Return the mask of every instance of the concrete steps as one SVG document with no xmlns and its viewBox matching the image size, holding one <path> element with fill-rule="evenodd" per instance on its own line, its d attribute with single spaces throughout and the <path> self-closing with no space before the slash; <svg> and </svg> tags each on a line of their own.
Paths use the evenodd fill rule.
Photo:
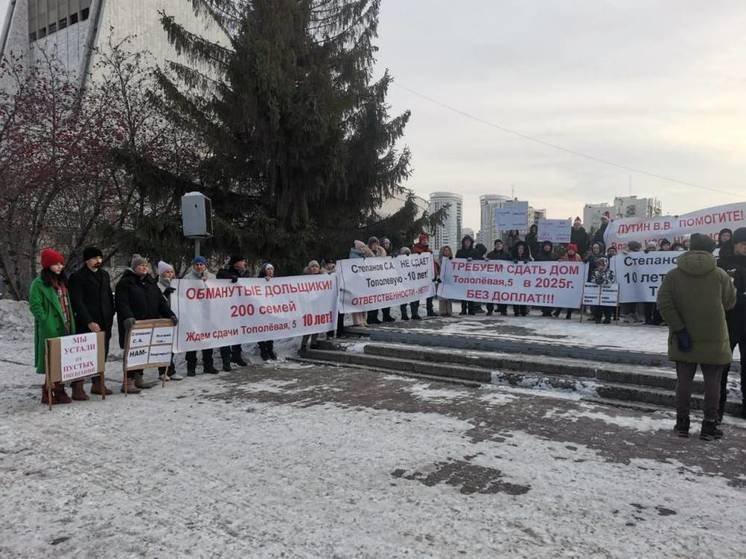
<svg viewBox="0 0 746 559">
<path fill-rule="evenodd" d="M 453 382 L 502 384 L 530 388 L 549 387 L 580 392 L 589 399 L 600 400 L 610 403 L 627 402 L 673 408 L 675 403 L 675 373 L 661 368 L 594 362 L 580 359 L 549 357 L 537 354 L 529 355 L 505 354 L 457 350 L 446 347 L 441 348 L 371 343 L 366 345 L 363 352 L 346 351 L 328 342 L 320 349 L 307 350 L 303 356 L 304 360 L 376 369 L 428 379 Z M 703 405 L 703 382 L 697 378 L 692 399 L 692 409 L 701 409 Z M 726 414 L 740 415 L 740 403 L 728 402 Z"/>
</svg>

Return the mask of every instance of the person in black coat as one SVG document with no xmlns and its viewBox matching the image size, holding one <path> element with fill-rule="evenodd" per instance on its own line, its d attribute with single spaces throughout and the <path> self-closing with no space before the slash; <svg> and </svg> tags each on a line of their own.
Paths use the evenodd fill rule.
<svg viewBox="0 0 746 559">
<path fill-rule="evenodd" d="M 554 244 L 550 241 L 543 241 L 540 249 L 535 256 L 535 261 L 545 262 L 556 261 L 557 259 L 554 254 Z M 554 307 L 541 307 L 542 316 L 546 317 L 550 317 L 555 309 Z"/>
<path fill-rule="evenodd" d="M 527 263 L 533 260 L 528 246 L 525 242 L 521 241 L 514 246 L 512 257 L 515 263 Z M 528 306 L 524 305 L 513 305 L 514 316 L 528 316 Z"/>
<path fill-rule="evenodd" d="M 505 249 L 502 239 L 495 240 L 493 250 L 486 254 L 486 260 L 512 260 L 511 255 Z M 507 315 L 507 304 L 497 304 L 497 312 L 503 316 Z M 493 303 L 486 303 L 487 315 L 492 315 L 495 307 Z"/>
<path fill-rule="evenodd" d="M 149 274 L 150 268 L 149 261 L 138 254 L 134 254 L 132 259 L 130 268 L 125 271 L 115 288 L 115 306 L 119 331 L 119 346 L 124 349 L 127 332 L 132 328 L 137 320 L 169 318 L 175 326 L 178 321 L 169 304 L 159 288 L 156 280 Z M 132 393 L 138 393 L 140 388 L 149 388 L 154 385 L 143 381 L 143 370 L 128 371 L 128 385 L 126 391 Z M 125 392 L 124 385 L 121 392 Z"/>
<path fill-rule="evenodd" d="M 731 351 L 738 345 L 741 357 L 741 371 L 740 375 L 742 398 L 741 416 L 746 418 L 746 271 L 746 228 L 738 228 L 732 235 L 731 253 L 719 257 L 718 266 L 727 272 L 732 278 L 737 291 L 737 301 L 734 308 L 726 312 L 726 315 Z M 719 408 L 719 416 L 721 421 L 723 416 L 727 397 L 727 382 L 730 365 L 726 365 L 721 378 L 721 390 Z"/>
<path fill-rule="evenodd" d="M 477 259 L 479 256 L 474 245 L 474 239 L 469 235 L 465 235 L 461 242 L 461 247 L 457 252 L 455 257 L 465 259 Z M 475 305 L 466 301 L 461 301 L 461 315 L 474 314 Z"/>
<path fill-rule="evenodd" d="M 608 211 L 603 213 L 601 217 L 601 224 L 598 230 L 596 230 L 592 237 L 591 241 L 594 243 L 599 243 L 605 246 L 605 233 L 607 229 L 610 222 L 610 214 Z"/>
<path fill-rule="evenodd" d="M 247 264 L 245 258 L 239 255 L 235 255 L 230 258 L 227 266 L 218 271 L 216 277 L 218 279 L 227 279 L 235 283 L 241 278 L 246 277 Z M 227 372 L 231 370 L 231 361 L 240 367 L 244 367 L 248 365 L 242 357 L 242 348 L 240 344 L 235 344 L 237 345 L 221 347 L 220 352 L 223 365 L 223 371 Z"/>
<path fill-rule="evenodd" d="M 102 269 L 103 255 L 97 247 L 86 247 L 83 252 L 84 265 L 70 276 L 68 282 L 70 299 L 76 322 L 77 333 L 104 332 L 105 340 L 105 359 L 108 358 L 109 349 L 115 311 L 113 295 L 108 272 Z M 99 376 L 93 376 L 92 381 L 91 393 L 100 395 L 113 393 L 106 386 L 102 384 Z"/>
<path fill-rule="evenodd" d="M 590 237 L 582 225 L 582 221 L 580 217 L 576 217 L 571 232 L 571 243 L 576 245 L 578 254 L 583 258 L 585 257 L 590 245 Z"/>
</svg>

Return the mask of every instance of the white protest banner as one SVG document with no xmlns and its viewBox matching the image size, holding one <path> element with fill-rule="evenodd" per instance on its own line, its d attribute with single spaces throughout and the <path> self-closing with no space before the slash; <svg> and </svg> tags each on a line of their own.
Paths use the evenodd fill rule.
<svg viewBox="0 0 746 559">
<path fill-rule="evenodd" d="M 239 279 L 235 284 L 228 280 L 177 280 L 172 284 L 176 290 L 172 295 L 173 309 L 179 318 L 174 341 L 174 351 L 179 352 L 302 336 L 307 334 L 322 333 L 336 329 L 337 317 L 338 280 L 335 275 L 322 274 L 273 278 Z"/>
<path fill-rule="evenodd" d="M 604 236 L 606 246 L 622 247 L 630 241 L 659 241 L 663 239 L 673 240 L 696 233 L 706 234 L 714 238 L 721 229 L 726 228 L 734 230 L 740 227 L 746 227 L 746 202 L 709 208 L 677 216 L 663 216 L 651 218 L 626 218 L 613 220 L 609 223 Z"/>
<path fill-rule="evenodd" d="M 509 202 L 505 202 L 502 207 L 495 208 L 494 213 L 496 230 L 524 230 L 528 229 L 528 202 L 514 201 Z"/>
<path fill-rule="evenodd" d="M 547 241 L 554 243 L 569 243 L 571 238 L 571 220 L 567 219 L 540 219 L 538 223 L 538 240 L 542 242 Z"/>
<path fill-rule="evenodd" d="M 443 260 L 439 297 L 456 300 L 468 300 L 487 303 L 561 307 L 566 308 L 580 308 L 585 280 L 587 272 L 586 264 L 578 262 L 540 262 L 518 263 L 498 261 L 470 261 L 463 259 Z"/>
<path fill-rule="evenodd" d="M 619 287 L 619 303 L 656 302 L 657 291 L 661 284 L 666 273 L 675 267 L 678 257 L 686 253 L 675 252 L 637 252 L 625 254 L 620 254 L 611 259 L 611 265 L 617 279 Z"/>
<path fill-rule="evenodd" d="M 433 258 L 431 252 L 413 255 L 392 258 L 382 257 L 341 260 L 337 262 L 337 269 L 340 279 L 339 312 L 344 313 L 360 312 L 399 305 L 435 296 Z"/>
<path fill-rule="evenodd" d="M 60 338 L 60 352 L 61 382 L 67 382 L 82 378 L 99 374 L 100 370 L 98 341 L 98 337 L 96 333 L 85 333 Z"/>
<path fill-rule="evenodd" d="M 583 306 L 607 306 L 616 307 L 618 303 L 619 292 L 619 288 L 618 284 L 603 286 L 593 283 L 587 282 L 584 287 L 583 296 Z"/>
</svg>

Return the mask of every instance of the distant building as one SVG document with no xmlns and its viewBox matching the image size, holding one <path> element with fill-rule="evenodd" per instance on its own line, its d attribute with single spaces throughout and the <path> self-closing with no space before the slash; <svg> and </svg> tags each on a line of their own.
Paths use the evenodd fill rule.
<svg viewBox="0 0 746 559">
<path fill-rule="evenodd" d="M 404 206 L 407 200 L 408 192 L 407 192 L 390 197 L 375 211 L 381 218 L 387 218 L 401 210 Z M 418 210 L 417 218 L 421 217 L 424 212 L 429 212 L 429 205 L 427 200 L 419 196 L 415 195 L 414 200 Z"/>
<path fill-rule="evenodd" d="M 629 218 L 633 217 L 642 218 L 647 218 L 656 217 L 662 215 L 662 204 L 657 198 L 639 198 L 636 196 L 628 196 L 626 197 L 616 197 L 614 200 L 614 215 L 618 218 Z"/>
<path fill-rule="evenodd" d="M 434 231 L 432 232 L 431 245 L 432 250 L 437 251 L 445 245 L 449 245 L 455 253 L 459 246 L 462 234 L 463 212 L 463 198 L 460 194 L 445 192 L 435 192 L 430 195 L 429 206 L 429 212 L 432 214 L 447 206 L 446 215 L 442 225 L 436 226 Z"/>
<path fill-rule="evenodd" d="M 148 51 L 158 64 L 170 60 L 178 61 L 192 68 L 194 64 L 185 57 L 178 54 L 161 25 L 159 11 L 164 11 L 189 31 L 228 46 L 228 39 L 216 23 L 196 16 L 189 2 L 181 0 L 12 0 L 0 9 L 0 57 L 13 53 L 32 63 L 39 58 L 42 51 L 55 55 L 71 74 L 77 76 L 82 86 L 95 69 L 96 52 L 107 50 L 110 38 L 113 45 L 127 38 L 132 39 L 127 49 L 135 52 Z"/>
<path fill-rule="evenodd" d="M 615 213 L 614 208 L 607 203 L 601 203 L 599 204 L 585 204 L 583 211 L 583 220 L 584 228 L 588 231 L 596 231 L 601 225 L 601 216 L 608 211 L 611 217 L 615 217 Z"/>
<path fill-rule="evenodd" d="M 493 246 L 495 240 L 500 237 L 501 233 L 496 227 L 495 218 L 495 209 L 502 207 L 504 203 L 511 200 L 511 197 L 495 194 L 486 194 L 480 196 L 480 208 L 481 212 L 480 227 L 478 238 L 478 242 L 480 242 L 489 248 Z"/>
</svg>

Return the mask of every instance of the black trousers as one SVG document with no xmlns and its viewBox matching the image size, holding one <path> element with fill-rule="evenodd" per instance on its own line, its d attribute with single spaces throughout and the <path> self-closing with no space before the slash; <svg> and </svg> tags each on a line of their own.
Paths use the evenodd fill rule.
<svg viewBox="0 0 746 559">
<path fill-rule="evenodd" d="M 705 420 L 713 421 L 718 419 L 719 399 L 718 386 L 721 380 L 722 366 L 718 365 L 700 364 L 704 380 L 704 416 Z M 689 417 L 690 403 L 693 382 L 698 364 L 694 363 L 676 362 L 677 381 L 676 388 L 676 399 L 677 417 Z"/>
<path fill-rule="evenodd" d="M 730 341 L 731 352 L 738 346 L 741 356 L 740 362 L 741 366 L 740 379 L 741 383 L 742 401 L 746 404 L 746 372 L 743 365 L 746 364 L 746 339 L 740 339 L 742 340 Z M 721 379 L 720 393 L 719 412 L 720 416 L 723 415 L 727 398 L 727 386 L 728 374 L 732 365 L 728 364 L 723 369 Z"/>
<path fill-rule="evenodd" d="M 220 348 L 220 352 L 221 358 L 224 363 L 228 363 L 241 359 L 242 355 L 242 349 L 240 344 L 236 345 L 230 346 L 225 346 Z"/>
<path fill-rule="evenodd" d="M 202 352 L 202 356 L 203 366 L 213 363 L 213 349 L 203 349 Z M 196 366 L 197 360 L 197 351 L 190 351 L 186 352 L 185 359 L 188 364 Z"/>
<path fill-rule="evenodd" d="M 595 320 L 600 321 L 602 317 L 605 319 L 611 320 L 614 308 L 609 306 L 592 306 L 592 313 Z"/>
</svg>

